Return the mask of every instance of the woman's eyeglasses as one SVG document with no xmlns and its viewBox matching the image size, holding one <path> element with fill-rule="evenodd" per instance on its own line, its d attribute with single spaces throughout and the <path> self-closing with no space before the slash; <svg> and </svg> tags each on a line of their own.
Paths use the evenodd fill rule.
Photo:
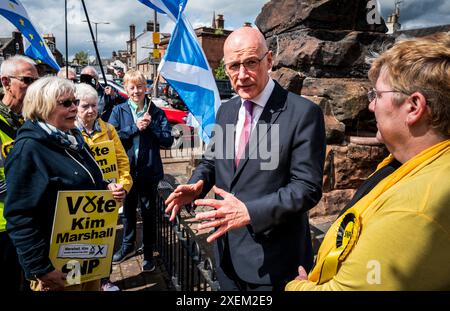
<svg viewBox="0 0 450 311">
<path fill-rule="evenodd" d="M 374 88 L 372 88 L 368 91 L 367 95 L 367 99 L 371 102 L 376 99 L 379 98 L 380 98 L 381 94 L 386 93 L 400 93 L 409 96 L 409 95 L 403 92 L 394 90 L 379 91 Z"/>
<path fill-rule="evenodd" d="M 78 106 L 80 101 L 79 99 L 69 99 L 62 101 L 58 101 L 58 104 L 62 105 L 63 107 L 68 108 L 72 106 L 73 105 Z"/>
<path fill-rule="evenodd" d="M 7 76 L 10 78 L 16 79 L 24 83 L 25 84 L 29 85 L 31 84 L 38 79 L 38 78 L 26 76 Z"/>
</svg>

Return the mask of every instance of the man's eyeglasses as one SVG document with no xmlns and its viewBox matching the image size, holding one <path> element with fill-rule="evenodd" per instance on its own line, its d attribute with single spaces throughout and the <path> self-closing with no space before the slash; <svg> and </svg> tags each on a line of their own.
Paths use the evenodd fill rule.
<svg viewBox="0 0 450 311">
<path fill-rule="evenodd" d="M 384 93 L 401 93 L 407 95 L 409 95 L 400 91 L 392 90 L 383 91 L 379 91 L 374 88 L 373 88 L 369 90 L 367 94 L 368 101 L 371 102 L 377 98 L 378 98 Z"/>
<path fill-rule="evenodd" d="M 10 78 L 16 79 L 24 83 L 25 84 L 29 85 L 31 84 L 39 78 L 24 76 L 7 76 Z"/>
<path fill-rule="evenodd" d="M 234 62 L 226 64 L 225 65 L 226 68 L 229 73 L 237 73 L 240 69 L 240 65 L 244 66 L 245 69 L 250 70 L 255 70 L 263 59 L 264 59 L 269 52 L 268 50 L 261 58 L 251 58 L 246 60 L 242 62 Z"/>
<path fill-rule="evenodd" d="M 78 106 L 80 101 L 79 99 L 69 99 L 62 101 L 58 101 L 58 104 L 62 105 L 63 107 L 68 108 L 72 106 L 73 105 Z"/>
</svg>

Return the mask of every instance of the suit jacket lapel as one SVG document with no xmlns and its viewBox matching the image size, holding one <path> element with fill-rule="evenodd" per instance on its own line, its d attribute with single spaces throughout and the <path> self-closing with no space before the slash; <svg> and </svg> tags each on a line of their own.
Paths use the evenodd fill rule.
<svg viewBox="0 0 450 311">
<path fill-rule="evenodd" d="M 275 81 L 275 87 L 267 103 L 264 108 L 262 113 L 251 135 L 249 142 L 246 147 L 245 152 L 245 158 L 241 159 L 233 177 L 233 182 L 240 173 L 247 163 L 249 158 L 256 152 L 257 152 L 257 148 L 260 143 L 266 136 L 271 127 L 275 122 L 279 116 L 281 112 L 285 109 L 286 101 L 288 92 L 286 91 Z M 261 124 L 266 124 L 266 128 L 264 130 Z"/>
</svg>

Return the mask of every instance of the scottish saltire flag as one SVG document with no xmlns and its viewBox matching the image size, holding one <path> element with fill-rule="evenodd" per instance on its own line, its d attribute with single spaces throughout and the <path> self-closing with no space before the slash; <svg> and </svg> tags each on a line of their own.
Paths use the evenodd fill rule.
<svg viewBox="0 0 450 311">
<path fill-rule="evenodd" d="M 161 13 L 165 14 L 176 23 L 175 27 L 172 33 L 168 47 L 160 64 L 158 70 L 164 78 L 178 93 L 199 125 L 199 132 L 200 136 L 205 143 L 208 143 L 211 136 L 211 132 L 215 121 L 215 114 L 220 104 L 220 99 L 215 80 L 204 53 L 198 42 L 194 31 L 191 25 L 183 13 L 187 0 L 139 0 L 140 2 Z"/>
<path fill-rule="evenodd" d="M 10 21 L 22 34 L 30 43 L 31 47 L 25 47 L 25 54 L 34 59 L 39 60 L 49 65 L 58 71 L 60 68 L 45 42 L 38 33 L 31 22 L 25 9 L 19 0 L 0 0 L 0 14 Z"/>
</svg>

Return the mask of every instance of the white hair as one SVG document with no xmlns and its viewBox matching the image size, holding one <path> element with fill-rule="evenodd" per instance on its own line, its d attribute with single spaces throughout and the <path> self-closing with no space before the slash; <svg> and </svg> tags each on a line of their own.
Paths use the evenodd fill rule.
<svg viewBox="0 0 450 311">
<path fill-rule="evenodd" d="M 98 94 L 96 90 L 91 86 L 87 84 L 83 83 L 81 83 L 76 85 L 75 97 L 81 101 L 86 101 L 91 100 L 95 101 L 96 104 L 98 104 Z"/>
<path fill-rule="evenodd" d="M 36 66 L 36 64 L 31 58 L 21 55 L 15 55 L 11 57 L 2 62 L 0 69 L 0 76 L 15 75 L 16 73 L 16 68 L 19 62 L 25 62 L 34 66 Z"/>
</svg>

